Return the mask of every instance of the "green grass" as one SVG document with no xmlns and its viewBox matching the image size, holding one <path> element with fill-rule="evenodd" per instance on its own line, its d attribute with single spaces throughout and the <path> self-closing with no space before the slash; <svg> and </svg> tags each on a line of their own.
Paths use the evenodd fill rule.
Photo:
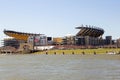
<svg viewBox="0 0 120 80">
<path fill-rule="evenodd" d="M 63 52 L 66 54 L 72 54 L 74 51 L 74 54 L 82 54 L 84 52 L 86 54 L 93 54 L 95 52 L 97 54 L 106 54 L 106 52 L 114 52 L 118 53 L 120 50 L 120 48 L 100 48 L 98 49 L 75 49 L 71 50 L 73 49 L 69 50 L 48 50 L 47 53 L 50 54 L 54 54 L 56 51 L 56 54 L 63 54 Z M 46 52 L 47 51 L 43 51 L 39 52 L 34 53 L 36 54 L 45 54 Z"/>
</svg>

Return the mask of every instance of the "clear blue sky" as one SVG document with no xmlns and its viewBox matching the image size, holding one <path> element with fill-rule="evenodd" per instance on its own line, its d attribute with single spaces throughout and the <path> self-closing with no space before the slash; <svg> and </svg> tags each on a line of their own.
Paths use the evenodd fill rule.
<svg viewBox="0 0 120 80">
<path fill-rule="evenodd" d="M 113 39 L 116 39 L 120 37 L 120 0 L 0 0 L 0 40 L 1 40 L 6 37 L 3 32 L 4 29 L 13 30 L 21 32 L 25 32 L 38 33 L 44 34 L 48 36 L 56 37 L 60 36 L 65 36 L 66 34 L 70 34 L 74 35 L 80 30 L 76 30 L 75 27 L 82 25 L 80 24 L 88 25 L 92 25 L 103 28 L 105 31 L 103 37 L 109 35 L 113 36 Z M 0 43 L 1 45 L 1 41 Z"/>
</svg>

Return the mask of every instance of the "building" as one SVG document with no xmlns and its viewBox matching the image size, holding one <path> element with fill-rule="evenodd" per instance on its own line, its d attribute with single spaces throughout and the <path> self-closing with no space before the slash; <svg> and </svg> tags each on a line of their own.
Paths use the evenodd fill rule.
<svg viewBox="0 0 120 80">
<path fill-rule="evenodd" d="M 47 37 L 44 35 L 38 35 L 34 36 L 29 36 L 28 39 L 27 43 L 31 43 L 35 46 L 43 46 L 47 45 Z"/>
<path fill-rule="evenodd" d="M 63 43 L 63 38 L 61 37 L 55 37 L 57 38 L 53 38 L 53 44 L 56 45 L 62 45 Z"/>
<path fill-rule="evenodd" d="M 6 38 L 8 39 L 4 39 L 4 46 L 10 46 L 15 48 L 18 49 L 20 45 L 20 43 L 26 43 L 24 41 L 15 39 L 16 38 Z"/>
<path fill-rule="evenodd" d="M 77 27 L 76 28 L 76 29 L 80 29 L 80 30 L 76 35 L 76 40 L 75 38 L 76 42 L 75 40 L 76 44 L 76 45 L 85 46 L 98 46 L 104 44 L 100 42 L 102 42 L 102 39 L 101 38 L 104 33 L 104 30 L 101 28 L 95 27 L 91 26 L 93 27 L 87 25 L 85 26 L 81 25 L 83 26 Z"/>
<path fill-rule="evenodd" d="M 52 37 L 47 37 L 47 43 L 48 45 L 52 45 L 53 43 Z"/>
<path fill-rule="evenodd" d="M 34 50 L 34 47 L 38 46 L 36 47 L 41 46 L 46 46 L 47 44 L 47 38 L 44 34 L 40 34 L 26 33 L 20 32 L 9 30 L 4 30 L 4 33 L 9 36 L 14 38 L 10 40 L 4 40 L 4 46 L 11 46 L 17 48 L 19 48 L 20 52 L 22 50 Z"/>
<path fill-rule="evenodd" d="M 63 44 L 66 45 L 75 45 L 75 36 L 69 35 L 64 37 L 63 38 Z"/>
<path fill-rule="evenodd" d="M 4 46 L 15 46 L 13 47 L 18 48 L 18 47 L 22 42 L 22 46 L 24 46 L 23 42 L 24 43 L 26 44 L 27 43 L 29 47 L 29 44 L 35 47 L 45 46 L 52 45 L 61 45 L 70 46 L 68 45 L 76 47 L 80 46 L 81 47 L 86 48 L 90 47 L 89 48 L 93 47 L 97 48 L 95 47 L 106 47 L 113 46 L 115 43 L 112 39 L 112 36 L 106 36 L 105 40 L 104 38 L 103 40 L 102 35 L 104 34 L 104 30 L 101 28 L 92 26 L 84 25 L 86 26 L 82 25 L 78 27 L 76 27 L 76 29 L 80 29 L 80 31 L 75 35 L 68 35 L 64 37 L 58 37 L 54 38 L 45 36 L 47 35 L 42 34 L 38 34 L 28 33 L 20 32 L 9 30 L 4 30 L 4 33 L 9 36 L 14 38 L 14 40 L 4 40 Z M 118 43 L 119 45 L 119 41 L 118 39 L 116 43 Z"/>
<path fill-rule="evenodd" d="M 112 43 L 112 36 L 106 36 L 105 43 L 105 45 L 112 45 L 113 41 Z"/>
<path fill-rule="evenodd" d="M 120 38 L 119 39 L 118 38 L 116 42 L 117 46 L 118 47 L 120 48 Z"/>
</svg>

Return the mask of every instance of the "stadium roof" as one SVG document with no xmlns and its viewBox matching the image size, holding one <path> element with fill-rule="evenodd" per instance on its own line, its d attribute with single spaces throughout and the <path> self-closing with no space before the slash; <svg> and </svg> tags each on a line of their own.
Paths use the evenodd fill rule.
<svg viewBox="0 0 120 80">
<path fill-rule="evenodd" d="M 28 33 L 20 32 L 9 30 L 4 30 L 4 33 L 9 36 L 12 37 L 16 38 L 17 39 L 27 41 L 27 40 L 29 36 L 32 36 L 37 35 L 35 36 L 39 35 L 38 36 L 43 34 L 38 34 Z"/>
<path fill-rule="evenodd" d="M 76 27 L 76 29 L 80 29 L 80 31 L 75 35 L 78 36 L 86 36 L 95 37 L 99 37 L 103 35 L 104 34 L 104 30 L 101 28 L 95 27 L 91 27 L 89 26 L 88 28 L 87 24 L 85 28 L 83 25 L 79 27 Z"/>
</svg>

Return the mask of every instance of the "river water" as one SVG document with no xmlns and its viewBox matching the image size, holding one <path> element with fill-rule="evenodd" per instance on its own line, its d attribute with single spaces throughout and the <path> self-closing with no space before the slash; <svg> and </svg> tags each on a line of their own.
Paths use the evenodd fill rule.
<svg viewBox="0 0 120 80">
<path fill-rule="evenodd" d="M 41 54 L 43 55 L 37 54 L 30 54 L 20 55 L 16 54 L 18 55 L 0 55 L 0 80 L 120 80 L 120 55 L 47 55 Z"/>
</svg>

